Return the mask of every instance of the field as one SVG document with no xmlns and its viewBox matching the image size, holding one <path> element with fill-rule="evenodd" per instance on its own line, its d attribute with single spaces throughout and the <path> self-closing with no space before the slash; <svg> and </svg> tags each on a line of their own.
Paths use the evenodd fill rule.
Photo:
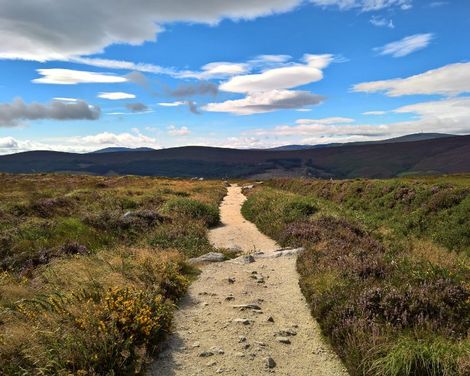
<svg viewBox="0 0 470 376">
<path fill-rule="evenodd" d="M 199 255 L 212 250 L 206 236 L 208 228 L 219 222 L 218 204 L 226 193 L 222 182 L 189 181 L 134 177 L 98 177 L 55 175 L 0 175 L 2 189 L 0 193 L 0 368 L 2 374 L 70 375 L 136 374 L 143 370 L 149 354 L 158 349 L 158 345 L 169 329 L 175 304 L 184 293 L 196 271 L 185 263 L 185 258 Z"/>
<path fill-rule="evenodd" d="M 283 179 L 270 181 L 247 192 L 249 197 L 242 210 L 246 218 L 256 223 L 259 228 L 285 246 L 303 246 L 307 249 L 298 260 L 297 266 L 301 277 L 300 285 L 323 332 L 354 376 L 457 375 L 470 375 L 470 176 L 459 175 L 435 178 L 406 178 L 386 180 L 357 180 L 335 181 Z"/>
</svg>

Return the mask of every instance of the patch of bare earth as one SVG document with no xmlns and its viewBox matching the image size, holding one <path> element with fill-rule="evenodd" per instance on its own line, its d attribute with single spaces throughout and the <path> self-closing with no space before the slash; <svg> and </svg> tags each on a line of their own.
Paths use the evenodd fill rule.
<svg viewBox="0 0 470 376">
<path fill-rule="evenodd" d="M 318 325 L 311 316 L 307 305 L 298 285 L 298 276 L 295 266 L 295 255 L 275 257 L 277 246 L 275 242 L 258 231 L 255 225 L 245 220 L 239 211 L 245 199 L 239 187 L 231 186 L 221 206 L 222 226 L 211 231 L 210 240 L 217 248 L 239 248 L 245 253 L 251 253 L 255 250 L 265 252 L 252 263 L 239 263 L 231 261 L 215 263 L 203 266 L 201 276 L 194 282 L 175 317 L 174 333 L 167 342 L 166 347 L 150 368 L 149 375 L 260 375 L 271 373 L 296 376 L 309 375 L 321 376 L 348 375 L 339 359 L 322 339 Z"/>
</svg>

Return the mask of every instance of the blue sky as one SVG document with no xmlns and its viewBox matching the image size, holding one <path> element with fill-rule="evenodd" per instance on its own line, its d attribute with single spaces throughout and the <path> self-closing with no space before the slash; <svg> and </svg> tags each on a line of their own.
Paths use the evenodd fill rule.
<svg viewBox="0 0 470 376">
<path fill-rule="evenodd" d="M 186 145 L 205 145 L 243 148 L 276 146 L 293 143 L 311 144 L 381 139 L 419 132 L 470 133 L 470 72 L 469 45 L 470 5 L 467 1 L 373 0 L 242 0 L 146 0 L 60 1 L 0 0 L 0 154 L 40 149 L 84 152 L 110 146 L 149 147 L 159 148 Z"/>
</svg>

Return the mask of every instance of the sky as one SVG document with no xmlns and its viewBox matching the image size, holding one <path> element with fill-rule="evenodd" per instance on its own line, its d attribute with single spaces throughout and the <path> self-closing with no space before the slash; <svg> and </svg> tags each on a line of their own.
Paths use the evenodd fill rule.
<svg viewBox="0 0 470 376">
<path fill-rule="evenodd" d="M 470 2 L 466 0 L 430 1 L 418 0 L 189 0 L 0 0 L 0 155 L 33 150 L 54 150 L 70 152 L 87 152 L 112 146 L 164 148 L 191 145 L 243 148 L 266 148 L 290 144 L 317 144 L 384 139 L 419 132 L 470 134 Z"/>
</svg>

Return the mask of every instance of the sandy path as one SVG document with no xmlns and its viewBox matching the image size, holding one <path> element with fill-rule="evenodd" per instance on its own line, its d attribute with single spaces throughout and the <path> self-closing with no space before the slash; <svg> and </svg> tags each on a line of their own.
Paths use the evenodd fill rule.
<svg viewBox="0 0 470 376">
<path fill-rule="evenodd" d="M 169 340 L 166 349 L 152 365 L 149 374 L 165 376 L 170 375 L 263 375 L 268 373 L 297 376 L 308 375 L 322 376 L 347 375 L 338 358 L 323 341 L 317 324 L 312 318 L 304 298 L 298 286 L 298 275 L 295 268 L 295 256 L 274 258 L 259 258 L 253 263 L 243 265 L 230 262 L 216 263 L 205 266 L 198 280 L 194 282 L 175 317 L 175 332 Z M 276 247 L 276 243 L 259 232 L 254 225 L 243 218 L 240 213 L 240 207 L 245 199 L 239 187 L 230 187 L 228 195 L 221 205 L 222 226 L 211 231 L 210 238 L 215 246 L 226 248 L 239 247 L 245 252 L 251 252 L 254 248 L 265 251 L 268 256 Z M 233 306 L 253 303 L 261 309 L 241 309 Z M 268 357 L 275 361 L 270 364 L 268 368 Z"/>
</svg>

